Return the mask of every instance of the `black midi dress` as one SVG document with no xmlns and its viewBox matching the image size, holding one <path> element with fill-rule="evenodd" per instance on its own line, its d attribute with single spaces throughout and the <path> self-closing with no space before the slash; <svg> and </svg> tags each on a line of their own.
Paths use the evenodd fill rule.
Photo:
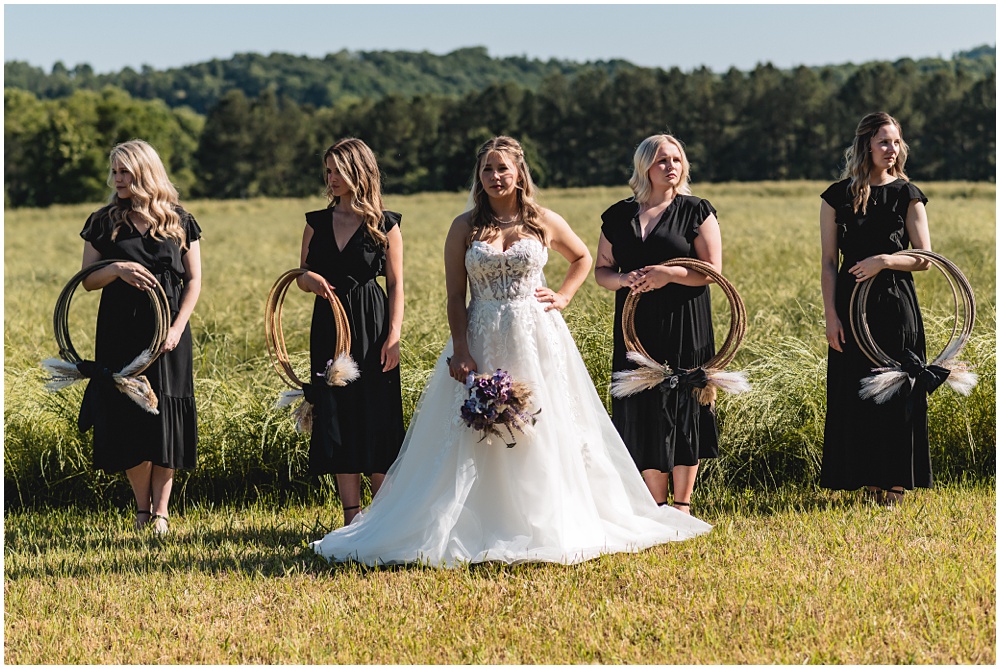
<svg viewBox="0 0 1000 669">
<path fill-rule="evenodd" d="M 108 382 L 96 378 L 88 382 L 79 417 L 79 426 L 82 432 L 93 426 L 93 466 L 109 473 L 126 470 L 145 462 L 172 469 L 195 468 L 198 437 L 192 366 L 192 337 L 189 323 L 174 350 L 162 354 L 143 372 L 158 400 L 158 415 L 148 413 Z M 114 239 L 109 204 L 89 217 L 80 235 L 100 253 L 102 260 L 136 261 L 150 271 L 163 287 L 169 304 L 171 323 L 177 317 L 184 284 L 183 256 L 188 251 L 172 239 L 156 239 L 147 232 L 142 235 L 128 225 L 122 225 Z M 120 370 L 151 344 L 156 324 L 148 294 L 117 278 L 102 289 L 95 334 L 95 362 L 113 372 Z M 191 214 L 177 207 L 188 245 L 200 239 L 202 230 Z"/>
<path fill-rule="evenodd" d="M 714 408 L 699 404 L 688 388 L 671 389 L 663 385 L 625 398 L 612 398 L 612 419 L 640 471 L 652 469 L 670 473 L 676 465 L 693 466 L 701 459 L 718 457 L 718 431 Z M 706 363 L 715 353 L 709 286 L 691 287 L 673 283 L 642 295 L 635 312 L 634 320 L 636 336 L 646 350 L 657 362 L 668 362 L 675 371 L 692 369 Z M 697 258 L 694 241 L 705 218 L 717 212 L 708 201 L 694 196 L 677 195 L 643 241 L 639 221 L 639 205 L 631 198 L 616 203 L 602 214 L 602 233 L 611 245 L 617 271 L 624 273 L 679 257 Z M 612 371 L 633 369 L 637 366 L 627 360 L 621 314 L 630 289 L 623 288 L 616 291 Z"/>
<path fill-rule="evenodd" d="M 306 262 L 310 269 L 324 277 L 334 289 L 346 312 L 351 334 L 351 356 L 360 368 L 360 378 L 341 387 L 330 387 L 318 376 L 324 373 L 329 360 L 335 357 L 336 330 L 331 307 L 326 300 L 317 296 L 314 304 L 310 336 L 310 350 L 313 402 L 313 425 L 310 446 L 309 467 L 311 474 L 385 473 L 398 456 L 404 434 L 399 366 L 387 372 L 382 372 L 381 349 L 387 339 L 390 323 L 387 296 L 375 278 L 385 275 L 386 256 L 384 248 L 373 239 L 363 223 L 342 249 L 338 248 L 333 230 L 332 208 L 306 213 L 306 220 L 312 231 Z M 384 233 L 401 224 L 401 214 L 385 210 L 380 225 Z"/>
<path fill-rule="evenodd" d="M 827 406 L 820 485 L 826 488 L 852 490 L 863 486 L 915 488 L 931 486 L 932 480 L 929 449 L 926 394 L 913 394 L 909 418 L 906 409 L 908 394 L 900 392 L 883 405 L 858 396 L 862 379 L 871 375 L 874 365 L 859 349 L 850 327 L 850 300 L 856 281 L 848 270 L 859 261 L 876 254 L 888 254 L 907 249 L 910 243 L 905 224 L 908 208 L 914 200 L 926 203 L 927 199 L 919 188 L 901 178 L 889 184 L 872 187 L 866 214 L 854 213 L 848 179 L 832 184 L 820 197 L 836 210 L 838 245 L 842 258 L 835 289 L 835 307 L 846 337 L 842 352 L 828 349 Z M 872 338 L 886 354 L 899 362 L 906 349 L 915 354 L 922 362 L 926 362 L 923 324 L 911 272 L 883 270 L 873 278 L 867 304 L 867 316 Z"/>
</svg>

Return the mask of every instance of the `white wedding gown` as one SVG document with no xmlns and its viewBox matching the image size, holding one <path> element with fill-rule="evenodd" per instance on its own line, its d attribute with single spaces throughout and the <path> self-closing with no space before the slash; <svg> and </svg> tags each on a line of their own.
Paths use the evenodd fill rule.
<svg viewBox="0 0 1000 669">
<path fill-rule="evenodd" d="M 533 292 L 543 284 L 547 249 L 534 238 L 524 238 L 502 252 L 482 242 L 473 242 L 465 258 L 471 292 L 468 314 L 470 351 L 481 374 L 503 368 L 516 380 L 531 384 L 535 408 L 541 408 L 532 438 L 515 431 L 516 445 L 508 449 L 500 439 L 480 441 L 482 433 L 467 427 L 458 414 L 468 390 L 449 376 L 446 361 L 454 348 L 449 340 L 419 401 L 399 455 L 370 506 L 350 524 L 309 545 L 328 559 L 369 564 L 421 563 L 440 568 L 485 561 L 578 563 L 607 553 L 636 551 L 661 543 L 684 540 L 709 531 L 711 525 L 674 509 L 656 505 L 602 404 L 560 311 L 546 311 Z"/>
</svg>

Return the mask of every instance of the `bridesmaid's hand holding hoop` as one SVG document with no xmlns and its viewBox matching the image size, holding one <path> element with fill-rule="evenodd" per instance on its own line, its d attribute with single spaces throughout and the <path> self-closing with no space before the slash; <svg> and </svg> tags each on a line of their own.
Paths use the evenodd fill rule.
<svg viewBox="0 0 1000 669">
<path fill-rule="evenodd" d="M 126 283 L 140 290 L 147 291 L 152 289 L 157 285 L 157 280 L 149 270 L 137 262 L 127 261 L 113 262 L 113 267 L 117 276 Z"/>
<path fill-rule="evenodd" d="M 850 268 L 849 272 L 855 277 L 858 283 L 867 280 L 876 276 L 879 272 L 887 267 L 884 257 L 880 255 L 872 256 L 860 261 Z"/>
<path fill-rule="evenodd" d="M 639 270 L 639 277 L 633 285 L 633 291 L 643 293 L 658 289 L 663 287 L 674 281 L 674 274 L 677 268 L 660 265 L 645 266 Z"/>
<path fill-rule="evenodd" d="M 323 276 L 311 271 L 306 271 L 301 278 L 301 287 L 307 291 L 315 294 L 329 301 L 333 299 L 334 295 L 334 289 Z"/>
</svg>

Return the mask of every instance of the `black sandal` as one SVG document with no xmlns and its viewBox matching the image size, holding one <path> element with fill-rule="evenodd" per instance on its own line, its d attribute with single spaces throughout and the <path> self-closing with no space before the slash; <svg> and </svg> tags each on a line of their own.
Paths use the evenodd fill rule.
<svg viewBox="0 0 1000 669">
<path fill-rule="evenodd" d="M 904 500 L 905 489 L 900 490 L 886 489 L 882 489 L 882 503 L 887 506 L 895 505 L 900 503 Z"/>
<path fill-rule="evenodd" d="M 140 530 L 148 524 L 152 518 L 151 512 L 148 510 L 136 510 L 135 515 L 134 527 L 136 530 Z M 139 517 L 141 513 L 150 517 L 144 522 L 140 522 Z"/>
<path fill-rule="evenodd" d="M 689 510 L 687 512 L 690 516 L 690 503 L 686 502 L 673 501 L 673 506 L 676 507 L 683 507 Z"/>
<path fill-rule="evenodd" d="M 347 511 L 356 510 L 361 508 L 359 504 L 354 506 L 347 507 L 343 507 L 343 511 Z"/>
</svg>

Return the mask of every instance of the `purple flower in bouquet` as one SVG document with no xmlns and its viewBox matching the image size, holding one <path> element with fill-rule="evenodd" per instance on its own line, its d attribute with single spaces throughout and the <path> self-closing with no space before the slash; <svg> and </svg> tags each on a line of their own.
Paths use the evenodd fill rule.
<svg viewBox="0 0 1000 669">
<path fill-rule="evenodd" d="M 516 444 L 513 432 L 515 429 L 523 434 L 530 434 L 541 410 L 531 411 L 532 393 L 527 384 L 514 381 L 506 371 L 498 369 L 492 374 L 476 375 L 472 373 L 468 375 L 465 385 L 469 392 L 469 398 L 460 406 L 460 416 L 468 427 L 484 433 L 480 441 L 492 436 L 500 437 L 509 449 Z M 510 438 L 509 443 L 499 427 L 504 427 Z"/>
</svg>

